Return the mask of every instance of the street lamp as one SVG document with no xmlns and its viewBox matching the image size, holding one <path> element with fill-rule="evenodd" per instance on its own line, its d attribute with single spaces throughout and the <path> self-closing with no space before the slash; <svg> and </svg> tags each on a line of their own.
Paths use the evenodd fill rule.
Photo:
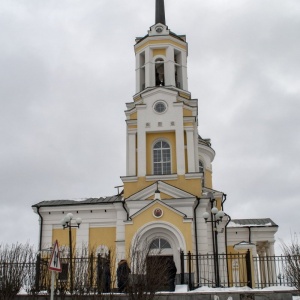
<svg viewBox="0 0 300 300">
<path fill-rule="evenodd" d="M 69 228 L 69 239 L 70 257 L 70 291 L 72 295 L 73 289 L 73 276 L 72 259 L 72 239 L 71 228 L 79 228 L 81 223 L 82 223 L 82 219 L 80 218 L 76 218 L 76 225 L 72 225 L 73 214 L 72 213 L 68 213 L 61 221 L 61 225 L 63 226 L 63 229 Z"/>
<path fill-rule="evenodd" d="M 217 224 L 221 223 L 225 215 L 224 211 L 220 210 L 220 212 L 217 207 L 212 205 L 216 202 L 214 198 L 210 198 L 212 208 L 211 209 L 211 213 L 210 215 L 207 211 L 203 213 L 203 217 L 205 221 L 205 223 L 209 223 L 208 222 L 212 223 L 212 230 L 214 234 L 213 236 L 214 246 L 214 255 L 215 265 L 214 263 L 215 269 L 215 275 L 216 287 L 220 287 L 219 269 L 218 252 L 218 231 Z M 211 220 L 209 220 L 209 217 L 211 217 Z"/>
</svg>

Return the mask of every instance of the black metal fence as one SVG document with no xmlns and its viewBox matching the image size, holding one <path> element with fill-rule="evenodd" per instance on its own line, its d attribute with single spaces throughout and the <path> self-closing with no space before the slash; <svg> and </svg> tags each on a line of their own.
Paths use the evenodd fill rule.
<svg viewBox="0 0 300 300">
<path fill-rule="evenodd" d="M 107 271 L 110 272 L 110 255 L 103 257 L 100 254 L 96 255 L 91 254 L 89 257 L 72 258 L 72 260 L 68 257 L 61 258 L 62 272 L 58 274 L 55 287 L 62 293 L 69 291 L 76 293 L 95 293 L 110 292 L 111 281 L 107 277 Z M 38 254 L 36 264 L 36 275 L 35 288 L 38 290 L 49 290 L 51 279 L 51 274 L 48 268 L 50 259 L 47 255 L 43 257 Z M 72 263 L 73 276 L 70 276 L 70 263 Z"/>
<path fill-rule="evenodd" d="M 284 256 L 272 256 L 254 257 L 250 256 L 250 252 L 243 254 L 221 254 L 217 256 L 212 254 L 198 255 L 190 253 L 185 254 L 181 251 L 181 264 L 179 277 L 177 283 L 188 284 L 191 290 L 201 286 L 218 287 L 239 287 L 248 286 L 254 288 L 264 288 L 270 286 L 294 286 L 293 279 L 286 276 L 286 270 L 288 257 Z M 105 268 L 110 267 L 110 261 L 109 256 L 103 257 L 91 254 L 89 257 L 73 258 L 71 262 L 69 258 L 61 258 L 62 267 L 62 271 L 57 277 L 55 285 L 60 294 L 70 291 L 71 285 L 74 293 L 80 294 L 109 292 L 109 289 L 115 285 L 114 279 L 116 274 L 111 275 L 108 283 Z M 0 261 L 0 290 L 8 276 L 18 278 L 20 268 L 22 268 L 24 276 L 20 277 L 21 285 L 27 292 L 34 293 L 40 291 L 50 292 L 51 274 L 48 268 L 50 257 L 38 255 L 35 262 L 8 264 Z M 73 268 L 72 284 L 70 284 L 70 261 L 72 264 Z M 114 272 L 113 267 L 110 272 Z"/>
<path fill-rule="evenodd" d="M 194 289 L 202 286 L 217 287 L 240 287 L 247 286 L 251 288 L 264 288 L 270 286 L 294 286 L 293 280 L 285 275 L 286 274 L 287 258 L 286 256 L 260 256 L 251 257 L 249 250 L 247 253 L 229 254 L 220 254 L 217 256 L 213 254 L 198 254 L 198 255 L 190 253 L 185 254 L 181 251 L 180 284 L 188 284 L 190 289 Z"/>
</svg>

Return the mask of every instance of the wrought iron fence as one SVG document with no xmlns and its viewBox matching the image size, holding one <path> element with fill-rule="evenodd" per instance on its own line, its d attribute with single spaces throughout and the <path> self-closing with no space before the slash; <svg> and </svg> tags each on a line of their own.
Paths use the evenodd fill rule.
<svg viewBox="0 0 300 300">
<path fill-rule="evenodd" d="M 218 287 L 238 287 L 247 286 L 255 288 L 264 288 L 270 286 L 294 286 L 293 280 L 286 275 L 288 256 L 259 256 L 251 257 L 249 252 L 245 254 L 221 254 L 217 256 L 212 254 L 198 255 L 190 253 L 185 254 L 181 251 L 181 264 L 179 277 L 177 283 L 188 284 L 191 290 L 201 286 Z M 88 257 L 72 258 L 73 270 L 73 292 L 79 294 L 96 293 L 109 292 L 109 288 L 114 286 L 114 282 L 110 279 L 116 276 L 110 276 L 108 284 L 106 268 L 110 263 L 109 257 L 102 257 L 99 255 L 91 255 Z M 8 276 L 15 276 L 17 279 L 17 270 L 22 268 L 24 276 L 20 277 L 21 285 L 27 292 L 32 293 L 43 291 L 49 292 L 51 279 L 51 275 L 48 269 L 50 257 L 38 255 L 35 262 L 10 263 L 0 262 L 0 291 Z M 66 257 L 61 257 L 62 271 L 57 277 L 56 282 L 56 289 L 62 294 L 70 291 L 70 258 Z"/>
<path fill-rule="evenodd" d="M 110 274 L 110 263 L 109 256 L 103 257 L 99 255 L 94 255 L 92 254 L 88 257 L 72 258 L 73 272 L 73 285 L 70 284 L 70 263 L 71 261 L 69 257 L 61 257 L 62 272 L 57 275 L 55 285 L 56 289 L 60 294 L 64 294 L 70 291 L 70 287 L 73 286 L 73 290 L 72 293 L 79 294 L 99 294 L 103 292 L 110 292 L 111 277 Z M 10 263 L 0 262 L 0 294 L 5 285 L 12 284 L 17 288 L 22 288 L 30 294 L 34 294 L 41 291 L 49 292 L 51 284 L 51 272 L 48 268 L 50 259 L 49 255 L 37 255 L 36 261 L 20 263 Z"/>
<path fill-rule="evenodd" d="M 249 250 L 247 253 L 229 254 L 220 254 L 217 256 L 213 254 L 198 254 L 198 255 L 190 253 L 185 254 L 181 252 L 180 284 L 188 284 L 190 289 L 194 289 L 201 286 L 218 287 L 240 287 L 247 286 L 251 288 L 264 288 L 270 286 L 294 286 L 292 279 L 286 276 L 287 256 L 257 256 L 251 257 Z"/>
</svg>

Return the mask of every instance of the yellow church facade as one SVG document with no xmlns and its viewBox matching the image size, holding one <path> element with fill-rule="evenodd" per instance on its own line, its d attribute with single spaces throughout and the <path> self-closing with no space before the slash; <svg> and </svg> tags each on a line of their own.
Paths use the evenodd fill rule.
<svg viewBox="0 0 300 300">
<path fill-rule="evenodd" d="M 118 194 L 110 197 L 88 198 L 80 200 L 57 200 L 43 201 L 32 206 L 34 210 L 39 216 L 40 236 L 40 249 L 50 247 L 57 239 L 60 246 L 69 247 L 69 232 L 61 227 L 61 219 L 69 213 L 73 214 L 74 218 L 80 217 L 82 221 L 79 228 L 72 228 L 72 238 L 73 246 L 79 248 L 86 244 L 89 249 L 100 252 L 115 251 L 116 260 L 127 258 L 130 248 L 137 239 L 150 242 L 158 240 L 158 249 L 163 241 L 167 246 L 159 253 L 173 258 L 179 273 L 180 267 L 180 253 L 217 254 L 242 251 L 235 250 L 234 246 L 246 241 L 245 249 L 252 245 L 251 250 L 254 255 L 259 255 L 260 251 L 267 253 L 274 253 L 274 236 L 278 226 L 270 220 L 231 220 L 229 215 L 223 212 L 226 197 L 224 193 L 213 188 L 212 165 L 215 155 L 209 139 L 202 138 L 198 132 L 198 100 L 193 98 L 188 90 L 187 62 L 188 50 L 186 36 L 173 33 L 166 25 L 163 0 L 156 0 L 156 18 L 155 23 L 144 37 L 137 38 L 134 48 L 136 61 L 135 69 L 136 75 L 136 92 L 131 102 L 126 103 L 126 175 L 121 177 L 123 184 Z M 253 232 L 249 240 L 249 227 Z"/>
</svg>

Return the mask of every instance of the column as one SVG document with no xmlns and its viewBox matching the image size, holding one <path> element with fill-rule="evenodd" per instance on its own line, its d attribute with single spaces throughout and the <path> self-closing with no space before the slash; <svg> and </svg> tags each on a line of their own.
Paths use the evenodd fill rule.
<svg viewBox="0 0 300 300">
<path fill-rule="evenodd" d="M 185 128 L 187 139 L 187 148 L 188 172 L 190 173 L 195 172 L 195 164 L 194 139 L 194 128 L 192 127 L 187 127 L 189 128 Z"/>
<path fill-rule="evenodd" d="M 136 130 L 131 130 L 129 129 L 127 135 L 128 133 L 127 140 L 127 176 L 136 176 Z"/>
<path fill-rule="evenodd" d="M 177 174 L 180 175 L 184 175 L 185 173 L 185 158 L 184 139 L 184 135 L 183 126 L 178 126 L 180 127 L 176 129 L 176 147 L 177 165 Z"/>
</svg>

